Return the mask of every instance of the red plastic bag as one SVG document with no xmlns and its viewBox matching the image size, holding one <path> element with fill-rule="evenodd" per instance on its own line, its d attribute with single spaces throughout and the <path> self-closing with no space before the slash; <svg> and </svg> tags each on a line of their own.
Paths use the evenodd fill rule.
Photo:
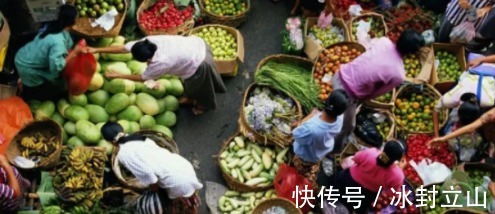
<svg viewBox="0 0 495 214">
<path fill-rule="evenodd" d="M 311 182 L 303 176 L 299 174 L 296 169 L 286 164 L 281 164 L 275 178 L 274 182 L 274 186 L 278 197 L 281 197 L 289 200 L 297 204 L 303 213 L 308 213 L 312 208 L 309 204 L 315 205 L 315 199 L 305 200 L 311 196 L 316 197 L 318 193 L 313 191 L 313 195 L 303 193 L 301 194 L 295 194 L 296 186 L 298 191 L 307 189 L 308 190 L 313 190 Z M 300 207 L 304 202 L 306 200 L 306 202 L 302 208 Z M 307 185 L 307 188 L 304 186 Z"/>
<path fill-rule="evenodd" d="M 20 97 L 15 96 L 7 99 L 0 100 L 0 148 L 0 154 L 5 154 L 6 149 L 9 145 L 10 141 L 25 124 L 31 122 L 33 119 L 32 114 L 29 107 Z"/>
<path fill-rule="evenodd" d="M 66 81 L 68 85 L 69 89 L 69 93 L 72 95 L 79 95 L 85 93 L 88 88 L 90 82 L 96 70 L 97 63 L 95 58 L 93 54 L 89 53 L 81 53 L 66 64 L 65 69 L 63 73 L 63 77 Z M 86 41 L 83 39 L 79 41 L 78 46 L 81 48 L 86 47 Z"/>
</svg>

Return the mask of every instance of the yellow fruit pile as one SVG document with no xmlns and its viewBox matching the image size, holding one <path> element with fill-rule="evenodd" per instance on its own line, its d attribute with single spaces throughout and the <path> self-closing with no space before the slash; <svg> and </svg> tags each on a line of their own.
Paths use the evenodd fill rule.
<svg viewBox="0 0 495 214">
<path fill-rule="evenodd" d="M 50 155 L 52 153 L 59 148 L 59 144 L 55 136 L 49 137 L 48 139 L 40 133 L 37 133 L 33 135 L 35 136 L 27 136 L 22 138 L 20 142 L 21 147 L 22 147 L 21 151 L 22 151 L 21 155 L 26 158 L 36 156 L 41 156 L 46 157 Z"/>
<path fill-rule="evenodd" d="M 411 96 L 407 97 L 397 98 L 395 102 L 395 107 L 396 107 L 394 111 L 397 123 L 405 128 L 410 131 L 415 131 L 428 132 L 433 131 L 433 123 L 432 116 L 435 105 L 435 101 L 429 97 L 425 97 L 421 95 L 417 95 L 413 93 Z"/>
</svg>

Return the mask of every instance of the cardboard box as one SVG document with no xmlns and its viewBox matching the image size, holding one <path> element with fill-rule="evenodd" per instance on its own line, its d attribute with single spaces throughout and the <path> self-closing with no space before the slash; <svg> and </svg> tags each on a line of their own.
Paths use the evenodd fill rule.
<svg viewBox="0 0 495 214">
<path fill-rule="evenodd" d="M 461 71 L 465 71 L 467 70 L 467 66 L 464 46 L 460 44 L 433 43 L 433 49 L 434 53 L 438 52 L 439 51 L 445 51 L 452 54 L 456 55 L 457 61 L 460 65 Z M 454 86 L 456 82 L 454 81 L 444 82 L 440 82 L 439 80 L 436 66 L 433 66 L 433 69 L 431 75 L 431 79 L 430 84 L 434 86 L 441 94 L 444 94 Z"/>
<path fill-rule="evenodd" d="M 309 59 L 313 61 L 314 61 L 318 58 L 320 51 L 327 47 L 322 47 L 319 43 L 310 37 L 308 36 L 309 32 L 309 30 L 312 26 L 316 25 L 318 21 L 318 17 L 308 17 L 305 24 L 304 29 L 304 36 L 306 37 L 304 51 Z M 350 41 L 350 34 L 348 29 L 345 23 L 342 19 L 336 18 L 335 17 L 332 21 L 332 25 L 338 27 L 342 29 L 344 34 L 344 41 Z"/>
<path fill-rule="evenodd" d="M 415 77 L 414 78 L 410 78 L 406 77 L 405 81 L 417 84 L 426 84 L 431 82 L 431 75 L 434 68 L 434 61 L 435 61 L 433 48 L 431 46 L 427 47 L 422 47 L 417 55 L 419 59 L 421 66 L 421 70 L 419 74 Z"/>
<path fill-rule="evenodd" d="M 190 31 L 189 36 L 205 28 L 210 27 L 217 27 L 221 28 L 225 30 L 229 33 L 234 36 L 237 43 L 237 58 L 230 60 L 214 60 L 217 67 L 218 72 L 222 75 L 227 76 L 236 76 L 238 72 L 239 64 L 243 62 L 244 58 L 244 42 L 242 34 L 238 30 L 234 28 L 222 25 L 212 24 L 208 24 L 210 25 L 205 25 L 195 28 Z"/>
<path fill-rule="evenodd" d="M 57 18 L 59 6 L 65 4 L 66 0 L 26 0 L 27 5 L 35 22 L 44 22 L 56 20 Z"/>
</svg>

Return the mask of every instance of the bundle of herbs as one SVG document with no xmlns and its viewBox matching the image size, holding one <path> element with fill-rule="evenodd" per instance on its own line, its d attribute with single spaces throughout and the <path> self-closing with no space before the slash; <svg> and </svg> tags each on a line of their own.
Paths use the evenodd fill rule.
<svg viewBox="0 0 495 214">
<path fill-rule="evenodd" d="M 255 75 L 255 83 L 262 85 L 268 85 L 281 91 L 291 96 L 299 101 L 305 113 L 309 112 L 314 108 L 323 108 L 323 103 L 318 99 L 319 91 L 319 87 L 313 80 L 311 72 L 297 65 L 272 62 L 273 61 L 267 63 L 258 70 Z"/>
</svg>

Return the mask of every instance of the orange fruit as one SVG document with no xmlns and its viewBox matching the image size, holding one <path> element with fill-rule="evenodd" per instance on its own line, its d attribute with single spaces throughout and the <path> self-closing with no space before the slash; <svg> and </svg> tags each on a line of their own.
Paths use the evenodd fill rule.
<svg viewBox="0 0 495 214">
<path fill-rule="evenodd" d="M 414 109 L 418 109 L 420 106 L 421 105 L 417 102 L 414 102 L 412 105 L 412 106 Z"/>
</svg>

